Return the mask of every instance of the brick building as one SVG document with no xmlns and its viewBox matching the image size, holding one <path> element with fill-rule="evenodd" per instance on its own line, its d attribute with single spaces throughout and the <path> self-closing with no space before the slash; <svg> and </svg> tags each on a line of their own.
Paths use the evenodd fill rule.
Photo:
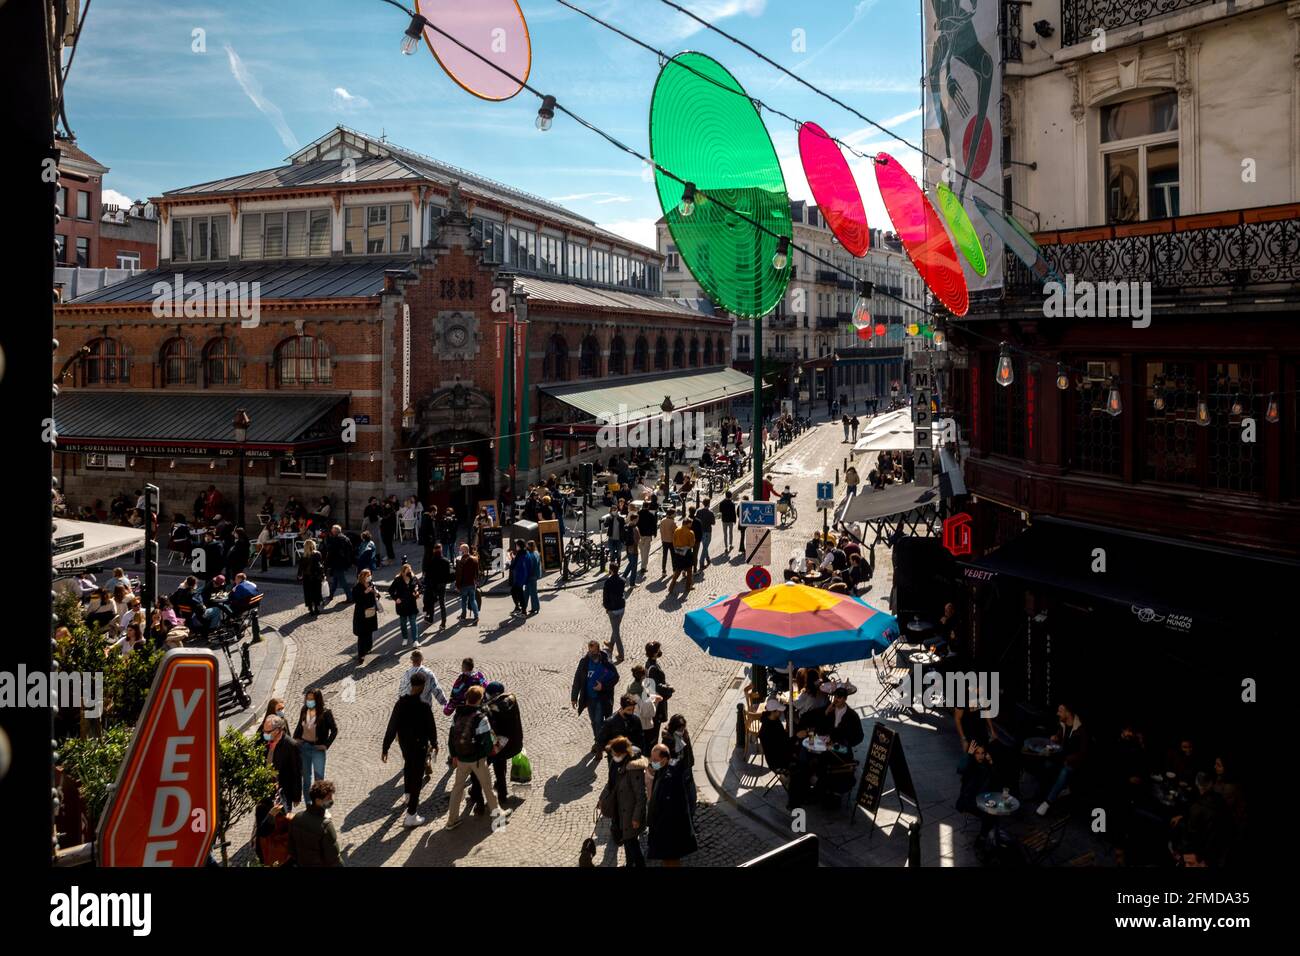
<svg viewBox="0 0 1300 956">
<path fill-rule="evenodd" d="M 59 151 L 56 203 L 60 219 L 55 228 L 55 263 L 59 265 L 99 268 L 105 266 L 100 253 L 100 218 L 103 177 L 109 170 L 79 148 L 74 140 L 56 139 L 56 145 Z"/>
<path fill-rule="evenodd" d="M 110 204 L 103 204 L 100 218 L 98 250 L 98 262 L 105 268 L 144 270 L 155 269 L 158 264 L 158 223 L 155 210 L 151 203 L 137 202 L 125 208 Z"/>
<path fill-rule="evenodd" d="M 161 486 L 166 510 L 187 510 L 197 492 L 214 483 L 232 503 L 243 475 L 246 523 L 265 497 L 334 498 L 336 513 L 354 526 L 369 495 L 418 493 L 427 502 L 464 508 L 495 497 L 515 466 L 519 483 L 602 456 L 593 443 L 595 418 L 620 394 L 655 392 L 655 415 L 664 397 L 713 421 L 750 387 L 729 365 L 730 320 L 704 315 L 660 296 L 661 257 L 557 205 L 340 126 L 301 150 L 282 166 L 167 192 L 153 200 L 160 225 L 160 267 L 56 307 L 56 371 L 79 350 L 55 407 L 60 449 L 56 469 L 70 504 L 80 506 L 151 481 Z M 252 418 L 243 442 L 237 442 L 232 421 L 240 407 Z M 461 483 L 470 458 L 477 460 L 478 485 Z M 507 355 L 508 333 L 517 334 L 517 347 Z"/>
</svg>

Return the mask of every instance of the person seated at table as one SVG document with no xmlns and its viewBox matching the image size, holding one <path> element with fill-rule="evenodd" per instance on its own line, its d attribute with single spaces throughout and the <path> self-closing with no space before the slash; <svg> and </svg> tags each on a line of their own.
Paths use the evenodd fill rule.
<svg viewBox="0 0 1300 956">
<path fill-rule="evenodd" d="M 83 616 L 86 623 L 92 626 L 96 625 L 107 627 L 121 614 L 115 599 L 106 588 L 100 587 L 92 591 L 90 600 L 85 608 Z"/>
<path fill-rule="evenodd" d="M 1224 798 L 1214 790 L 1214 778 L 1207 772 L 1198 772 L 1193 780 L 1197 794 L 1190 805 L 1186 814 L 1175 816 L 1171 821 L 1171 826 L 1174 830 L 1174 845 L 1195 854 L 1209 866 L 1221 867 L 1226 860 L 1230 831 L 1230 818 Z"/>
<path fill-rule="evenodd" d="M 1166 759 L 1166 766 L 1169 771 L 1174 773 L 1178 781 L 1189 786 L 1194 782 L 1196 774 L 1208 769 L 1190 737 L 1180 739 L 1178 747 L 1170 751 Z"/>
<path fill-rule="evenodd" d="M 998 786 L 993 756 L 980 743 L 970 740 L 957 764 L 957 772 L 961 778 L 959 794 L 955 807 L 960 812 L 977 816 L 980 822 L 980 830 L 976 841 L 982 844 L 987 843 L 990 834 L 994 832 L 997 824 L 997 818 L 993 815 L 983 812 L 978 803 L 978 798 L 981 793 L 996 792 Z"/>
<path fill-rule="evenodd" d="M 817 730 L 820 735 L 829 737 L 831 745 L 843 747 L 851 752 L 865 737 L 860 717 L 854 709 L 848 706 L 849 686 L 839 686 L 834 689 L 830 706 L 823 711 L 818 721 Z"/>
<path fill-rule="evenodd" d="M 1073 778 L 1082 768 L 1088 756 L 1089 744 L 1088 733 L 1081 719 L 1069 704 L 1061 703 L 1057 709 L 1060 730 L 1051 736 L 1052 741 L 1061 745 L 1061 766 L 1056 779 L 1046 797 L 1037 810 L 1038 816 L 1044 816 L 1049 812 L 1051 804 L 1057 800 Z"/>
<path fill-rule="evenodd" d="M 871 568 L 862 558 L 860 554 L 855 553 L 849 556 L 849 567 L 844 575 L 845 582 L 849 587 L 850 593 L 858 593 L 861 589 L 871 578 Z"/>
<path fill-rule="evenodd" d="M 763 715 L 758 736 L 761 750 L 768 767 L 779 773 L 788 773 L 793 757 L 793 745 L 783 717 L 787 708 L 779 699 L 772 697 L 767 700 L 764 706 Z"/>
<path fill-rule="evenodd" d="M 119 586 L 123 589 L 126 595 L 133 593 L 133 588 L 123 569 L 119 567 L 113 569 L 112 578 L 107 581 L 106 585 L 111 591 L 115 591 Z"/>
<path fill-rule="evenodd" d="M 82 572 L 77 575 L 75 582 L 79 597 L 85 598 L 100 589 L 93 574 L 89 572 Z"/>
<path fill-rule="evenodd" d="M 260 593 L 256 584 L 249 579 L 245 573 L 241 572 L 235 575 L 235 583 L 230 591 L 227 599 L 230 610 L 237 614 L 243 613 L 250 605 L 252 598 Z"/>
<path fill-rule="evenodd" d="M 821 716 L 830 704 L 830 699 L 827 693 L 822 690 L 820 684 L 810 684 L 794 703 L 794 707 L 796 715 L 796 736 L 805 736 L 815 731 Z"/>
<path fill-rule="evenodd" d="M 219 607 L 206 607 L 197 590 L 197 579 L 192 574 L 184 580 L 179 588 L 170 595 L 170 600 L 178 616 L 182 617 L 188 629 L 193 633 L 207 636 L 213 627 L 217 626 L 223 617 Z"/>
</svg>

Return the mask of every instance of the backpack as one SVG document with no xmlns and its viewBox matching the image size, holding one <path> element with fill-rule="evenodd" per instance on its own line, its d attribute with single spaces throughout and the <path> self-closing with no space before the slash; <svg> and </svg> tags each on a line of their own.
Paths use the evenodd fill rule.
<svg viewBox="0 0 1300 956">
<path fill-rule="evenodd" d="M 450 745 L 453 756 L 461 760 L 475 761 L 481 758 L 477 737 L 480 721 L 487 719 L 481 710 L 476 709 L 457 714 L 453 720 Z"/>
</svg>

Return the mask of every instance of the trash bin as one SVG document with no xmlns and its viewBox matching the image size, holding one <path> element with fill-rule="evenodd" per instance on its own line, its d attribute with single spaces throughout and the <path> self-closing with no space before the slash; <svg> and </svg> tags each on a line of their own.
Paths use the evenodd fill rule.
<svg viewBox="0 0 1300 956">
<path fill-rule="evenodd" d="M 540 554 L 541 542 L 539 528 L 537 522 L 526 520 L 519 520 L 512 523 L 509 528 L 509 541 L 502 544 L 509 551 L 513 550 L 515 541 L 520 540 L 526 542 L 530 540 L 534 542 Z"/>
</svg>

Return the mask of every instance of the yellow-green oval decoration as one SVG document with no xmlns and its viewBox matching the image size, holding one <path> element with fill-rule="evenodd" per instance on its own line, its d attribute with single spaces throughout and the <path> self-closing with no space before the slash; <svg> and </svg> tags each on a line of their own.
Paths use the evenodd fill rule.
<svg viewBox="0 0 1300 956">
<path fill-rule="evenodd" d="M 938 207 L 953 236 L 956 245 L 972 268 L 978 275 L 983 276 L 987 273 L 987 262 L 975 229 L 963 207 L 960 199 L 943 183 L 936 185 L 936 194 Z"/>
</svg>

